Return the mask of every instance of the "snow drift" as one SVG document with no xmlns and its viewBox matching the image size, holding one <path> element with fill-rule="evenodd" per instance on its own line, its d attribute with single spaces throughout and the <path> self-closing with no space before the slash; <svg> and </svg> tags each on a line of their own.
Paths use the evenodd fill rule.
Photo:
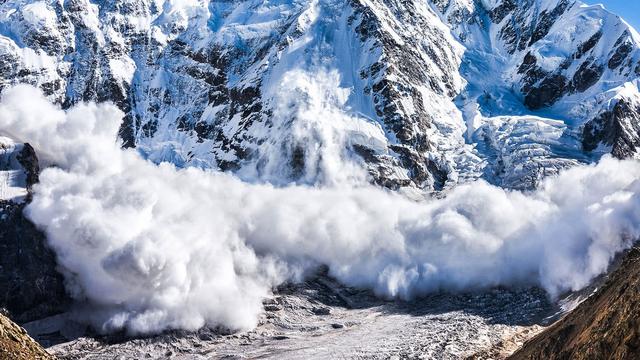
<svg viewBox="0 0 640 360">
<path fill-rule="evenodd" d="M 64 112 L 50 103 L 36 89 L 19 85 L 4 92 L 0 106 L 0 133 L 33 144 L 48 167 L 43 171 L 26 215 L 46 232 L 73 297 L 91 306 L 85 319 L 104 331 L 126 330 L 131 333 L 152 333 L 171 328 L 194 329 L 207 325 L 239 329 L 253 328 L 262 309 L 261 301 L 278 283 L 298 279 L 321 264 L 327 265 L 331 275 L 345 284 L 373 289 L 379 296 L 409 298 L 432 291 L 477 289 L 497 285 L 541 285 L 552 295 L 580 288 L 606 269 L 613 256 L 630 245 L 640 234 L 640 164 L 636 161 L 619 161 L 606 157 L 596 165 L 573 168 L 545 181 L 537 191 L 526 193 L 507 191 L 481 181 L 457 187 L 441 199 L 417 201 L 369 185 L 283 186 L 243 181 L 232 175 L 193 168 L 179 169 L 168 163 L 156 165 L 142 158 L 133 150 L 123 150 L 115 140 L 123 113 L 111 105 L 81 104 Z M 313 126 L 323 135 L 311 156 L 322 159 L 322 149 L 329 147 L 333 161 L 350 161 L 335 154 L 327 139 L 341 140 L 320 129 L 327 121 L 314 121 Z"/>
</svg>

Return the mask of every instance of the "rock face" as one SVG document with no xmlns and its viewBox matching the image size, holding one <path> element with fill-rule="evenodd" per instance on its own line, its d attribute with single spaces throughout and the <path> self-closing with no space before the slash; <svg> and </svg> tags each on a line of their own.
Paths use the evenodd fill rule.
<svg viewBox="0 0 640 360">
<path fill-rule="evenodd" d="M 11 139 L 4 137 L 0 137 L 0 200 L 11 201 L 19 203 L 29 199 L 29 194 L 33 185 L 38 182 L 39 166 L 35 150 L 28 144 L 15 144 Z"/>
<path fill-rule="evenodd" d="M 28 144 L 16 144 L 6 138 L 0 138 L 0 174 L 0 178 L 5 179 L 3 194 L 5 198 L 0 198 L 0 308 L 5 308 L 16 322 L 26 322 L 63 311 L 67 301 L 63 278 L 56 270 L 55 254 L 47 248 L 44 234 L 35 228 L 36 227 L 23 216 L 25 201 L 29 201 L 31 188 L 37 181 L 39 172 L 38 160 L 33 148 Z"/>
<path fill-rule="evenodd" d="M 353 181 L 348 166 L 336 169 L 327 163 L 353 163 L 366 170 L 370 181 L 391 188 L 412 187 L 437 191 L 479 177 L 505 187 L 531 188 L 544 176 L 611 151 L 619 157 L 637 156 L 637 113 L 618 104 L 622 95 L 626 104 L 637 102 L 640 59 L 638 34 L 616 16 L 597 6 L 586 6 L 574 0 L 441 0 L 419 1 L 356 0 L 284 1 L 202 1 L 172 2 L 157 0 L 100 1 L 11 0 L 0 3 L 0 89 L 21 82 L 38 86 L 53 100 L 65 106 L 81 101 L 112 101 L 126 113 L 120 134 L 125 146 L 135 146 L 152 161 L 236 171 L 242 177 L 256 178 L 278 184 Z M 538 125 L 546 130 L 524 138 L 519 135 Z"/>
<path fill-rule="evenodd" d="M 640 249 L 634 248 L 629 253 L 626 258 L 617 270 L 610 274 L 605 284 L 594 294 L 561 320 L 525 344 L 523 348 L 517 352 L 509 359 L 638 359 L 640 355 L 640 320 L 637 315 L 637 310 L 640 306 Z"/>
<path fill-rule="evenodd" d="M 52 100 L 65 108 L 82 101 L 112 101 L 126 114 L 119 134 L 125 147 L 135 147 L 151 161 L 232 171 L 243 178 L 274 183 L 331 184 L 366 180 L 392 189 L 408 188 L 439 192 L 478 177 L 507 188 L 532 189 L 545 177 L 573 165 L 594 161 L 607 152 L 619 157 L 639 157 L 640 135 L 640 38 L 624 21 L 600 7 L 571 0 L 323 0 L 312 1 L 144 0 L 0 0 L 0 90 L 20 82 L 37 86 Z M 0 303 L 20 323 L 58 312 L 67 303 L 62 277 L 55 272 L 55 259 L 40 233 L 21 214 L 39 171 L 33 148 L 2 139 L 0 147 Z M 341 340 L 345 349 L 352 349 L 380 327 L 372 320 L 378 313 L 340 305 L 319 307 L 316 299 L 303 298 L 305 308 L 294 307 L 302 296 L 298 294 L 280 303 L 265 304 L 273 317 L 265 320 L 265 334 L 255 333 L 248 351 L 260 356 L 262 344 L 306 338 L 299 334 L 330 335 L 319 340 L 321 346 Z M 415 356 L 425 353 L 440 354 L 446 350 L 452 359 L 467 355 L 447 345 L 461 339 L 477 348 L 478 329 L 513 331 L 513 324 L 505 324 L 502 303 L 486 311 L 482 298 L 475 324 L 457 310 L 470 308 L 468 304 L 445 308 L 448 315 L 432 314 L 429 325 L 409 312 L 401 321 L 413 321 L 414 331 L 386 344 L 386 352 Z M 575 323 L 560 333 L 541 349 L 602 352 L 622 338 L 598 340 L 594 329 Z M 194 342 L 212 352 L 223 348 L 233 352 L 247 343 L 236 337 L 223 344 Z M 353 316 L 363 323 L 357 341 L 334 332 L 354 327 L 339 316 Z M 616 316 L 629 313 L 622 307 L 617 314 L 602 312 L 618 335 L 628 330 Z M 290 315 L 317 322 L 318 328 L 291 331 Z M 573 332 L 582 329 L 594 339 L 587 350 Z M 127 343 L 118 351 L 129 356 L 147 355 Z M 403 330 L 382 325 L 381 342 Z M 81 354 L 90 349 L 81 339 L 69 346 Z M 156 356 L 164 345 L 149 341 L 144 345 Z M 172 349 L 182 349 L 182 338 L 171 338 Z M 299 341 L 300 359 L 309 345 Z M 430 343 L 426 334 L 445 334 Z M 597 321 L 584 312 L 584 324 Z M 480 339 L 490 345 L 503 339 Z M 624 349 L 636 349 L 633 338 Z M 366 355 L 379 353 L 381 349 L 367 349 Z M 522 305 L 513 311 L 531 312 Z"/>
<path fill-rule="evenodd" d="M 599 116 L 586 124 L 584 128 L 583 139 L 583 147 L 587 150 L 591 151 L 602 145 L 610 147 L 613 155 L 619 158 L 625 158 L 634 156 L 636 150 L 640 145 L 640 116 L 640 102 L 621 98 L 613 106 L 611 110 L 602 112 Z"/>
<path fill-rule="evenodd" d="M 7 360 L 44 360 L 55 359 L 49 354 L 36 342 L 30 337 L 25 330 L 14 323 L 2 314 L 0 314 L 0 358 Z"/>
<path fill-rule="evenodd" d="M 55 254 L 46 246 L 46 239 L 43 233 L 36 229 L 34 225 L 25 218 L 23 214 L 24 204 L 17 204 L 0 200 L 0 308 L 6 308 L 13 319 L 21 323 L 37 319 L 63 311 L 68 303 L 63 278 L 56 270 Z"/>
</svg>

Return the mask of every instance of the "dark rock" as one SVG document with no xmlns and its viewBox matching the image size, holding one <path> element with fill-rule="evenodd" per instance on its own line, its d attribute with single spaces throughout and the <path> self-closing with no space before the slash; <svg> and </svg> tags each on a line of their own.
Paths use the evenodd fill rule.
<svg viewBox="0 0 640 360">
<path fill-rule="evenodd" d="M 537 63 L 537 58 L 530 52 L 528 52 L 525 56 L 521 65 L 520 65 L 518 69 L 518 73 L 522 74 L 527 72 L 534 68 Z"/>
<path fill-rule="evenodd" d="M 572 84 L 567 84 L 567 78 L 559 72 L 553 73 L 549 73 L 538 66 L 536 57 L 529 51 L 523 59 L 523 61 L 518 69 L 518 74 L 523 74 L 521 91 L 524 95 L 524 104 L 531 109 L 539 109 L 553 105 L 557 101 L 569 91 L 572 89 Z M 588 73 L 590 69 L 586 68 L 578 78 L 580 86 L 584 86 L 593 79 L 589 75 L 593 76 L 593 74 Z M 568 68 L 571 63 L 567 59 L 558 70 Z"/>
<path fill-rule="evenodd" d="M 490 12 L 490 16 L 493 22 L 498 23 L 502 22 L 503 19 L 510 13 L 517 8 L 517 4 L 516 0 L 505 0 L 500 3 L 500 5 L 495 8 Z"/>
<path fill-rule="evenodd" d="M 312 309 L 312 311 L 315 315 L 322 316 L 330 315 L 331 311 L 330 308 L 326 307 L 316 307 Z"/>
<path fill-rule="evenodd" d="M 524 102 L 527 107 L 531 109 L 539 109 L 553 105 L 557 101 L 565 94 L 567 86 L 567 80 L 564 75 L 556 74 L 545 78 L 540 83 L 527 92 Z"/>
<path fill-rule="evenodd" d="M 406 146 L 392 146 L 391 149 L 395 152 L 399 154 L 403 165 L 404 166 L 410 169 L 410 175 L 413 181 L 419 184 L 426 182 L 432 182 L 432 187 L 436 190 L 441 190 L 444 186 L 448 178 L 448 174 L 445 170 L 441 170 L 438 164 L 432 160 L 428 159 L 423 159 L 413 148 Z"/>
<path fill-rule="evenodd" d="M 512 14 L 500 29 L 500 37 L 504 42 L 505 47 L 510 54 L 515 54 L 515 52 L 525 50 L 531 39 L 531 35 L 535 24 L 531 23 L 530 15 L 525 11 L 515 11 L 534 7 L 534 0 L 521 0 L 518 5 L 517 2 L 512 0 L 505 0 L 494 10 L 494 14 L 499 14 L 501 16 L 493 15 L 492 20 L 497 23 L 501 23 L 503 21 L 502 17 L 507 17 L 508 14 Z"/>
<path fill-rule="evenodd" d="M 10 313 L 12 318 L 21 323 L 38 319 L 64 311 L 69 302 L 64 286 L 64 279 L 56 270 L 56 262 L 54 253 L 47 247 L 45 235 L 35 227 L 23 214 L 25 205 L 6 201 L 0 201 L 0 307 L 5 307 Z"/>
<path fill-rule="evenodd" d="M 561 0 L 558 4 L 551 12 L 544 11 L 541 13 L 534 31 L 529 42 L 529 46 L 533 44 L 540 40 L 547 35 L 550 29 L 558 18 L 559 16 L 563 14 L 569 5 L 569 0 Z"/>
<path fill-rule="evenodd" d="M 589 51 L 594 48 L 602 36 L 602 31 L 600 30 L 593 35 L 585 42 L 580 45 L 577 50 L 573 57 L 575 59 L 579 59 L 583 56 Z"/>
<path fill-rule="evenodd" d="M 633 45 L 628 42 L 624 42 L 616 48 L 615 52 L 610 59 L 608 63 L 608 68 L 613 69 L 618 68 L 624 61 L 626 59 L 633 49 Z"/>
<path fill-rule="evenodd" d="M 40 171 L 38 159 L 35 151 L 31 145 L 26 142 L 23 146 L 22 151 L 17 155 L 17 159 L 20 164 L 23 168 L 26 174 L 27 190 L 31 191 L 32 187 L 39 181 L 39 175 Z"/>
<path fill-rule="evenodd" d="M 576 72 L 571 82 L 570 87 L 571 91 L 583 92 L 598 82 L 604 71 L 604 66 L 599 64 L 594 63 L 584 62 Z"/>
<path fill-rule="evenodd" d="M 282 307 L 278 305 L 274 304 L 265 304 L 264 307 L 265 311 L 273 312 L 277 311 L 281 311 L 282 309 Z"/>
<path fill-rule="evenodd" d="M 634 105 L 625 99 L 621 99 L 615 104 L 611 110 L 603 112 L 585 125 L 583 132 L 583 139 L 582 143 L 584 151 L 592 151 L 597 148 L 599 144 L 612 147 L 611 154 L 618 158 L 624 158 L 632 156 L 640 146 L 640 107 Z"/>
<path fill-rule="evenodd" d="M 596 359 L 640 359 L 640 319 L 637 315 L 637 311 L 640 307 L 640 251 L 636 248 L 629 252 L 621 265 L 608 278 L 603 286 L 565 317 L 528 342 L 509 358 L 514 360 L 529 359 L 544 359 L 548 360 L 573 359 L 577 360 Z"/>
<path fill-rule="evenodd" d="M 63 311 L 69 302 L 64 286 L 64 279 L 56 270 L 56 261 L 54 253 L 47 247 L 45 235 L 34 226 L 23 214 L 26 204 L 5 200 L 0 200 L 0 308 L 6 308 L 13 319 L 22 323 L 58 313 Z M 24 144 L 16 157 L 26 175 L 26 186 L 29 194 L 26 201 L 30 201 L 31 191 L 32 186 L 37 183 L 39 174 L 39 165 L 35 150 L 28 144 Z"/>
</svg>

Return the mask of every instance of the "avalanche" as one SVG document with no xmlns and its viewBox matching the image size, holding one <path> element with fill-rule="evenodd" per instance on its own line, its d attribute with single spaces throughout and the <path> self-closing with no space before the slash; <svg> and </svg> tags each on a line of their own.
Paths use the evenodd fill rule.
<svg viewBox="0 0 640 360">
<path fill-rule="evenodd" d="M 589 6 L 574 0 L 414 0 L 395 2 L 378 0 L 174 1 L 11 0 L 0 3 L 0 131 L 17 141 L 30 142 L 47 165 L 26 214 L 47 233 L 73 297 L 91 306 L 87 320 L 103 331 L 157 332 L 169 328 L 195 329 L 207 324 L 239 329 L 255 326 L 262 300 L 276 285 L 300 278 L 322 264 L 343 284 L 372 289 L 380 296 L 408 298 L 441 289 L 459 290 L 525 283 L 544 287 L 551 295 L 584 287 L 638 236 L 638 163 L 611 158 L 637 158 L 640 144 L 640 36 L 629 25 L 600 6 Z M 1 191 L 14 197 L 14 179 L 0 180 Z M 42 94 L 18 84 L 36 85 Z"/>
<path fill-rule="evenodd" d="M 20 86 L 6 91 L 0 103 L 0 132 L 31 143 L 51 166 L 42 171 L 32 202 L 26 208 L 27 217 L 44 230 L 67 281 L 68 290 L 75 299 L 91 306 L 82 319 L 107 332 L 125 329 L 133 334 L 160 332 L 165 329 L 196 329 L 206 325 L 242 329 L 255 327 L 263 302 L 275 285 L 300 279 L 321 265 L 327 265 L 330 275 L 346 285 L 373 289 L 379 296 L 409 298 L 438 290 L 468 290 L 503 285 L 539 285 L 555 296 L 566 290 L 579 290 L 607 269 L 612 258 L 640 236 L 640 164 L 635 160 L 619 161 L 606 156 L 598 165 L 575 167 L 543 182 L 538 190 L 528 193 L 509 191 L 479 181 L 455 188 L 443 198 L 418 201 L 370 185 L 346 186 L 338 184 L 322 187 L 294 186 L 279 187 L 244 182 L 232 175 L 193 168 L 179 169 L 168 163 L 156 165 L 143 159 L 134 150 L 122 150 L 115 140 L 122 113 L 111 105 L 83 104 L 65 111 L 56 108 L 32 87 Z"/>
</svg>

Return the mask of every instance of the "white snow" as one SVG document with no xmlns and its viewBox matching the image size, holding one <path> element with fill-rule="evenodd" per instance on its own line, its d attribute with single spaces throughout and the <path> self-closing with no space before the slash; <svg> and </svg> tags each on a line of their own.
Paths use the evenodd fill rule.
<svg viewBox="0 0 640 360">
<path fill-rule="evenodd" d="M 273 286 L 321 262 L 330 265 L 332 275 L 348 284 L 375 289 L 381 295 L 407 297 L 440 288 L 458 289 L 533 281 L 554 292 L 581 287 L 607 267 L 610 256 L 629 245 L 619 232 L 637 233 L 637 164 L 605 159 L 599 167 L 583 166 L 559 175 L 568 168 L 592 162 L 602 155 L 600 147 L 593 158 L 581 151 L 580 127 L 619 97 L 638 99 L 637 76 L 606 67 L 617 39 L 628 30 L 633 47 L 630 60 L 640 61 L 637 32 L 599 6 L 571 6 L 539 41 L 509 55 L 499 31 L 512 18 L 497 24 L 474 12 L 480 3 L 465 0 L 451 1 L 443 14 L 430 1 L 403 2 L 414 6 L 410 16 L 394 7 L 401 2 L 362 1 L 372 18 L 365 36 L 356 31 L 364 16 L 344 1 L 153 1 L 117 3 L 130 11 L 81 0 L 69 20 L 57 17 L 50 5 L 14 0 L 0 4 L 0 53 L 11 61 L 9 86 L 22 70 L 30 74 L 23 79 L 39 86 L 59 83 L 50 100 L 81 100 L 95 82 L 114 77 L 129 94 L 141 124 L 133 124 L 137 150 L 121 151 L 113 144 L 120 116 L 113 108 L 85 104 L 66 113 L 47 107 L 29 130 L 23 121 L 12 122 L 5 130 L 24 130 L 45 158 L 53 157 L 61 168 L 45 170 L 42 190 L 29 216 L 47 231 L 65 266 L 76 274 L 70 288 L 100 309 L 91 320 L 108 330 L 123 328 L 146 333 L 174 327 L 193 329 L 211 323 L 237 328 L 254 326 L 261 300 Z M 382 80 L 395 87 L 394 110 L 417 140 L 430 142 L 417 154 L 446 170 L 445 199 L 419 204 L 370 186 L 367 170 L 379 168 L 353 153 L 360 144 L 387 161 L 385 180 L 408 180 L 411 173 L 391 146 L 401 143 L 378 110 L 372 87 Z M 523 105 L 518 68 L 529 51 L 543 69 L 554 70 L 599 29 L 604 36 L 588 55 L 606 66 L 601 79 L 585 92 L 566 95 L 548 109 L 533 112 Z M 71 48 L 70 54 L 25 45 L 32 31 L 51 36 L 52 47 Z M 402 54 L 414 54 L 428 79 L 421 84 L 404 66 Z M 16 196 L 20 176 L 7 171 L 0 182 L 2 196 Z M 537 0 L 533 8 L 520 9 L 528 20 L 557 5 L 557 0 Z M 236 177 L 212 173 L 223 161 L 237 162 Z M 480 179 L 505 187 L 531 190 L 533 195 L 507 191 L 474 180 Z M 200 138 L 194 125 L 213 125 L 212 136 Z M 582 250 L 578 254 L 555 243 L 557 236 Z M 576 61 L 565 72 L 571 79 L 580 64 Z M 613 212 L 629 222 L 608 223 Z M 255 99 L 237 95 L 246 89 L 258 94 Z M 498 1 L 483 0 L 484 7 L 495 7 Z M 262 111 L 244 116 L 257 103 Z M 186 119 L 186 129 L 178 130 L 178 119 Z M 40 131 L 55 120 L 55 131 Z M 579 198 L 586 187 L 594 198 Z M 222 100 L 214 105 L 213 86 Z M 157 127 L 147 135 L 144 124 Z M 417 186 L 431 187 L 432 178 Z M 145 163 L 137 154 L 160 165 Z M 400 191 L 416 195 L 413 188 Z"/>
<path fill-rule="evenodd" d="M 23 6 L 20 10 L 24 20 L 31 24 L 32 26 L 36 27 L 40 27 L 49 28 L 54 27 L 57 22 L 57 18 L 55 14 L 47 5 L 46 1 L 37 1 Z"/>
<path fill-rule="evenodd" d="M 122 113 L 110 105 L 83 104 L 65 112 L 54 107 L 33 88 L 22 86 L 6 92 L 0 105 L 0 130 L 35 145 L 44 160 L 58 166 L 45 169 L 26 215 L 45 231 L 69 282 L 70 293 L 90 306 L 81 318 L 106 332 L 126 329 L 133 333 L 152 333 L 172 328 L 189 329 L 220 325 L 236 330 L 255 327 L 262 309 L 261 300 L 269 296 L 271 289 L 287 280 L 296 280 L 325 263 L 331 276 L 346 285 L 372 289 L 377 295 L 406 299 L 444 289 L 453 291 L 523 284 L 542 286 L 553 296 L 587 286 L 592 279 L 605 271 L 616 254 L 630 246 L 640 234 L 640 162 L 604 158 L 598 165 L 577 166 L 541 183 L 538 190 L 525 193 L 505 190 L 480 181 L 453 189 L 444 198 L 415 201 L 366 184 L 357 187 L 331 182 L 326 187 L 288 186 L 277 188 L 267 184 L 249 183 L 227 174 L 190 168 L 181 170 L 169 164 L 155 165 L 113 142 Z M 537 141 L 552 144 L 560 122 L 534 121 L 528 123 Z M 310 127 L 320 140 L 333 140 L 331 132 L 320 132 L 305 112 L 323 102 L 316 99 L 300 109 L 302 125 Z M 290 80 L 321 90 L 304 77 Z M 341 163 L 329 162 L 327 174 L 340 169 Z M 322 85 L 331 84 L 331 75 Z"/>
</svg>

